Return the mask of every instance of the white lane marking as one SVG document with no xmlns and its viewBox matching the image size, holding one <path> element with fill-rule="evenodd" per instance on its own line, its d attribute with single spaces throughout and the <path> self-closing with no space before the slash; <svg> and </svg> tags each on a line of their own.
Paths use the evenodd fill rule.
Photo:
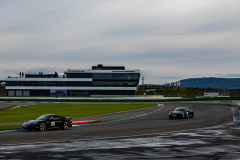
<svg viewBox="0 0 240 160">
<path fill-rule="evenodd" d="M 30 143 L 26 143 L 12 144 L 1 144 L 1 146 L 12 146 L 25 145 L 29 145 L 40 144 L 53 143 L 58 143 L 61 141 L 49 141 L 45 142 L 38 142 Z"/>
<path fill-rule="evenodd" d="M 122 121 L 131 119 L 140 117 L 145 116 L 153 113 L 151 112 L 149 113 L 138 115 L 136 115 L 128 117 L 124 117 L 120 119 L 116 118 L 116 120 L 110 121 L 104 121 L 100 123 L 88 123 L 85 125 L 91 125 L 92 124 L 99 125 L 105 123 L 109 123 L 118 121 Z M 164 106 L 162 103 L 162 107 L 160 109 L 154 110 L 157 111 L 161 110 Z M 77 127 L 81 126 L 85 126 L 83 125 L 73 125 L 75 126 L 79 126 Z M 156 107 L 160 107 L 158 106 L 153 106 Z"/>
<path fill-rule="evenodd" d="M 148 107 L 144 108 L 136 109 L 129 110 L 117 112 L 104 114 L 91 116 L 81 117 L 78 118 L 83 118 L 94 117 L 103 116 L 107 115 L 116 114 L 120 113 L 133 111 L 140 110 L 147 109 L 155 107 L 160 107 L 158 106 L 151 106 L 153 107 Z M 163 104 L 162 103 L 162 105 L 163 105 Z"/>
<path fill-rule="evenodd" d="M 194 131 L 204 129 L 219 128 L 223 127 L 224 125 L 233 124 L 231 123 L 235 122 L 235 118 L 233 113 L 233 121 L 229 123 L 215 126 L 205 127 L 193 129 L 182 130 L 178 131 L 165 132 L 159 133 L 144 134 L 138 135 L 125 136 L 111 137 L 97 138 L 89 139 L 85 139 L 71 140 L 68 141 L 72 141 L 87 140 L 100 140 L 109 139 L 124 138 L 138 137 L 142 136 L 146 136 L 161 135 L 175 133 L 190 131 Z M 232 111 L 233 109 L 235 107 L 232 107 Z"/>
<path fill-rule="evenodd" d="M 22 106 L 21 104 L 20 106 L 18 106 L 10 108 L 11 109 L 18 108 Z"/>
<path fill-rule="evenodd" d="M 232 124 L 232 126 L 234 121 L 235 123 L 236 118 L 235 120 L 234 113 L 233 114 L 233 120 L 233 121 L 229 123 L 215 126 L 205 127 L 193 129 L 191 129 L 176 131 L 167 132 L 157 133 L 146 134 L 136 135 L 126 136 L 110 137 L 98 138 L 86 139 L 70 140 L 68 141 L 72 141 L 87 140 L 100 140 L 109 139 L 124 138 L 138 137 L 145 136 L 161 135 L 175 133 L 190 131 L 192 131 L 204 129 L 219 128 L 224 127 L 224 125 L 227 125 Z M 231 109 L 233 113 L 233 108 L 237 109 L 234 107 L 231 108 Z M 162 105 L 161 110 L 163 107 Z M 111 120 L 110 122 L 112 122 Z"/>
<path fill-rule="evenodd" d="M 49 141 L 47 142 L 41 142 L 27 143 L 11 144 L 0 144 L 3 146 L 7 146 L 12 145 L 10 146 L 25 145 L 30 145 L 39 144 L 54 143 L 58 143 L 63 141 Z M 132 116 L 126 119 L 124 119 L 112 121 L 105 122 L 106 123 L 119 121 L 135 118 L 145 116 L 151 114 L 149 113 L 145 114 L 144 114 L 136 116 Z M 109 137 L 105 138 L 101 138 L 87 139 L 80 139 L 84 141 L 87 140 L 96 140 L 109 139 Z M 64 142 L 69 141 L 69 142 L 80 141 L 78 140 L 67 140 Z M 161 108 L 154 111 L 158 111 L 160 110 L 164 107 L 163 103 L 161 107 Z M 100 124 L 105 123 L 103 122 L 101 123 L 93 123 L 97 125 L 98 124 Z M 76 126 L 85 126 L 83 125 L 73 125 Z M 120 137 L 110 137 L 113 138 L 118 138 Z M 125 137 L 125 136 L 121 136 L 120 138 Z M 133 137 L 131 136 L 126 136 L 127 137 Z M 88 125 L 90 124 L 85 124 Z M 137 135 L 140 136 L 142 135 Z M 156 107 L 155 105 L 154 107 Z M 159 107 L 158 105 L 157 107 Z"/>
<path fill-rule="evenodd" d="M 74 124 L 71 126 L 77 127 L 86 125 L 95 124 L 99 124 L 113 122 L 119 121 L 126 120 L 134 118 L 136 118 L 148 115 L 152 113 L 151 111 L 150 113 L 138 115 L 131 116 L 125 119 L 119 119 L 111 121 L 104 121 L 100 123 L 90 123 L 79 125 L 74 125 Z M 17 131 L 15 130 L 3 130 L 5 131 L 0 131 L 1 132 L 8 132 Z M 161 104 L 161 107 L 160 109 L 154 110 L 157 111 L 161 110 L 164 106 L 165 105 Z M 141 110 L 139 109 L 135 109 L 133 110 L 129 110 L 127 111 Z M 116 112 L 112 113 L 109 114 L 120 113 L 122 112 L 120 112 Z M 152 106 L 155 107 L 160 107 L 160 106 Z M 126 111 L 121 111 L 124 112 L 128 112 Z M 14 108 L 16 108 L 15 106 Z"/>
<path fill-rule="evenodd" d="M 86 139 L 70 140 L 66 140 L 71 142 L 78 141 L 83 141 L 100 140 L 112 139 L 121 138 L 130 138 L 135 137 L 148 136 L 157 135 L 155 136 L 162 135 L 172 133 L 176 133 L 188 131 L 197 130 L 214 128 L 223 127 L 223 125 L 219 125 L 215 126 L 207 127 L 192 129 L 182 130 L 178 131 L 166 132 L 160 133 L 144 134 L 140 135 L 124 136 L 113 137 L 97 138 Z M 23 144 L 32 144 L 30 145 L 39 144 L 46 144 L 46 142 L 37 142 L 33 143 L 20 143 Z M 9 145 L 16 146 L 20 144 L 1 144 L 4 145 Z M 58 143 L 61 141 L 48 141 L 51 143 Z M 233 123 L 235 120 L 235 118 L 233 114 L 233 119 L 234 119 Z M 163 108 L 163 106 L 159 109 L 157 110 L 159 110 Z M 232 123 L 231 121 L 230 123 L 226 123 L 228 124 Z"/>
<path fill-rule="evenodd" d="M 9 108 L 12 109 L 17 108 L 25 106 L 28 106 L 26 105 L 20 105 L 15 107 Z"/>
</svg>

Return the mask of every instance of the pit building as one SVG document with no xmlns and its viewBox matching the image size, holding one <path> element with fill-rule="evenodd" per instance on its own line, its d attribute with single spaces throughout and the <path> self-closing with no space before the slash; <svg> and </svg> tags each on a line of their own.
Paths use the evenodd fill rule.
<svg viewBox="0 0 240 160">
<path fill-rule="evenodd" d="M 100 64 L 96 66 L 92 66 L 92 69 L 81 70 L 77 70 L 69 69 L 65 71 L 63 75 L 59 76 L 58 73 L 50 74 L 43 74 L 41 71 L 37 74 L 26 74 L 21 77 L 9 78 L 1 79 L 1 82 L 6 82 L 6 91 L 7 96 L 80 96 L 103 95 L 135 95 L 140 78 L 140 70 L 126 70 L 124 66 L 104 66 Z"/>
</svg>

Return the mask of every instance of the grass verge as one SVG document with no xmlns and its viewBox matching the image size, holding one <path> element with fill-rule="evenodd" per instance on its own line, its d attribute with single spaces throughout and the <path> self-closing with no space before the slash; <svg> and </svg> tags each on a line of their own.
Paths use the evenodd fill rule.
<svg viewBox="0 0 240 160">
<path fill-rule="evenodd" d="M 81 117 L 97 115 L 110 113 L 123 111 L 142 108 L 156 106 L 156 104 L 39 104 L 37 105 L 32 105 L 22 106 L 18 108 L 7 110 L 0 111 L 0 123 L 15 122 L 22 122 L 28 120 L 35 119 L 39 117 L 44 114 L 55 114 L 62 115 L 62 116 L 75 118 L 76 117 Z"/>
</svg>

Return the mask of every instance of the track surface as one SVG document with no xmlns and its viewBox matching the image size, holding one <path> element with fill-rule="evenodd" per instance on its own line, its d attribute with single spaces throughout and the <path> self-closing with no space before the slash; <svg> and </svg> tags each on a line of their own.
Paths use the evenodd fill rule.
<svg viewBox="0 0 240 160">
<path fill-rule="evenodd" d="M 65 131 L 61 130 L 51 130 L 44 132 L 34 132 L 36 131 L 28 132 L 4 132 L 0 133 L 0 145 L 12 144 L 29 143 L 36 143 L 53 142 L 51 141 L 60 142 L 65 142 L 82 140 L 93 139 L 103 139 L 111 137 L 115 137 L 115 138 L 127 136 L 128 137 L 136 135 L 140 135 L 158 133 L 169 132 L 183 130 L 213 126 L 224 124 L 231 122 L 233 119 L 230 105 L 218 104 L 190 103 L 163 103 L 164 107 L 160 110 L 141 117 L 123 120 L 104 123 L 94 124 L 84 126 L 74 127 L 70 129 Z M 176 119 L 170 120 L 167 113 L 177 107 L 188 107 L 194 109 L 195 115 L 193 119 Z M 154 107 L 150 109 L 119 113 L 115 115 L 115 114 L 106 115 L 94 117 L 89 117 L 85 120 L 96 119 L 111 118 L 117 115 L 119 117 L 126 117 L 130 115 L 137 115 L 144 112 L 147 113 L 160 109 L 159 107 Z"/>
<path fill-rule="evenodd" d="M 5 110 L 21 105 L 26 105 L 26 103 L 15 103 L 7 102 L 5 103 L 1 102 L 0 105 L 0 112 L 1 110 Z"/>
</svg>

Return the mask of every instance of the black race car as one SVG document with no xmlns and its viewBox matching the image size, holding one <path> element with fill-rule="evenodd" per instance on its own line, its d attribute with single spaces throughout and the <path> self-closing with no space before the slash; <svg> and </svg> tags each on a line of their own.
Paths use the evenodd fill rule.
<svg viewBox="0 0 240 160">
<path fill-rule="evenodd" d="M 57 127 L 59 127 L 66 130 L 67 129 L 69 129 L 69 127 L 72 127 L 72 122 L 71 117 L 63 117 L 58 115 L 50 114 L 46 114 L 41 116 L 35 120 L 31 120 L 25 121 L 23 125 L 22 126 L 23 129 L 28 130 L 37 130 L 44 131 L 50 128 Z"/>
<path fill-rule="evenodd" d="M 176 107 L 174 111 L 170 111 L 169 113 L 169 117 L 170 119 L 175 118 L 193 118 L 194 114 L 193 110 L 186 107 Z"/>
</svg>

